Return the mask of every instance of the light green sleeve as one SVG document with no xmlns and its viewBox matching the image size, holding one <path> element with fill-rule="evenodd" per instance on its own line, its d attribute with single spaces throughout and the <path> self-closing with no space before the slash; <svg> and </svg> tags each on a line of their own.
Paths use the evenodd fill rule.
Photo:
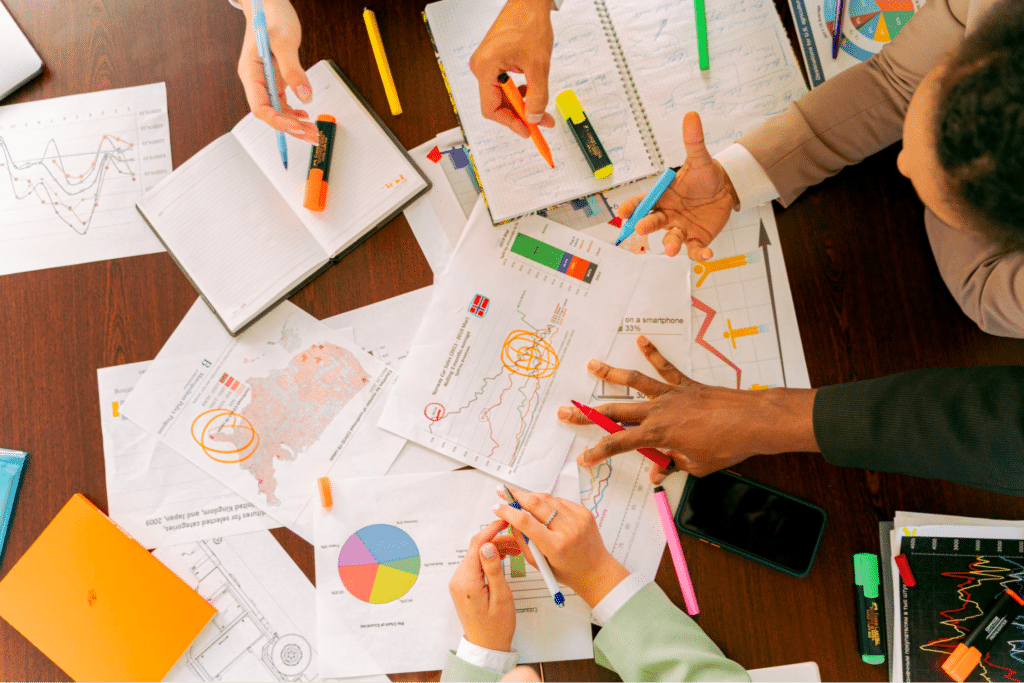
<svg viewBox="0 0 1024 683">
<path fill-rule="evenodd" d="M 490 683 L 498 681 L 505 674 L 474 665 L 456 656 L 454 651 L 450 651 L 440 680 L 444 682 L 455 681 L 477 681 Z"/>
<path fill-rule="evenodd" d="M 725 656 L 715 644 L 692 619 L 673 604 L 659 587 L 652 582 L 639 591 L 616 612 L 600 631 L 594 642 L 595 660 L 600 665 L 613 670 L 625 681 L 751 681 L 745 669 Z"/>
</svg>

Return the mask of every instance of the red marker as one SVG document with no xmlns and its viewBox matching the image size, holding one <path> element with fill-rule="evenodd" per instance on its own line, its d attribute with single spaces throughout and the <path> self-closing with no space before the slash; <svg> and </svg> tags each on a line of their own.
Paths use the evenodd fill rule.
<svg viewBox="0 0 1024 683">
<path fill-rule="evenodd" d="M 908 559 L 904 553 L 899 555 L 895 556 L 894 560 L 901 576 L 904 584 L 909 587 L 914 587 L 916 584 L 916 580 L 912 574 Z"/>
<path fill-rule="evenodd" d="M 626 428 L 594 409 L 573 400 L 572 404 L 581 411 L 586 418 L 610 434 L 624 431 Z M 649 459 L 664 470 L 669 472 L 673 470 L 675 465 L 674 461 L 668 456 L 655 449 L 649 448 L 640 448 L 636 450 Z"/>
</svg>

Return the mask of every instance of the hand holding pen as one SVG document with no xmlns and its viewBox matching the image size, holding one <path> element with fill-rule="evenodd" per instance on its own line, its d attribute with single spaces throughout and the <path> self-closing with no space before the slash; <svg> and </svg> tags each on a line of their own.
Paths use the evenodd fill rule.
<svg viewBox="0 0 1024 683">
<path fill-rule="evenodd" d="M 556 581 L 571 589 L 591 607 L 595 607 L 629 573 L 611 554 L 605 547 L 593 516 L 589 510 L 577 503 L 545 494 L 509 490 L 522 509 L 500 504 L 495 506 L 495 514 L 511 526 L 519 547 L 524 549 L 527 561 L 539 569 L 546 560 Z M 505 487 L 499 486 L 497 491 L 500 499 L 506 500 Z"/>
</svg>

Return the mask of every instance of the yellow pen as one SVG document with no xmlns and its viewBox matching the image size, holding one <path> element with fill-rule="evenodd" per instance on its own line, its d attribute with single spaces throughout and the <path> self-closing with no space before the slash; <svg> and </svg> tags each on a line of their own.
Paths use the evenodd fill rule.
<svg viewBox="0 0 1024 683">
<path fill-rule="evenodd" d="M 397 116 L 401 114 L 402 110 L 397 91 L 384 48 L 375 13 L 368 8 L 364 8 L 363 16 L 380 75 L 382 80 L 392 115 Z"/>
</svg>

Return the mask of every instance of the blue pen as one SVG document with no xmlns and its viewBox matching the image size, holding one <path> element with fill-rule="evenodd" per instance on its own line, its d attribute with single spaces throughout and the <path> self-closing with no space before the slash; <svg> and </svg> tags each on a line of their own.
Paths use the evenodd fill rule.
<svg viewBox="0 0 1024 683">
<path fill-rule="evenodd" d="M 669 167 L 662 174 L 656 183 L 647 193 L 629 218 L 623 224 L 615 244 L 617 247 L 633 233 L 637 222 L 646 216 L 660 199 L 676 176 L 676 171 Z"/>
<path fill-rule="evenodd" d="M 555 579 L 546 559 L 525 534 L 522 535 L 524 539 L 531 551 L 539 571 L 557 606 L 563 607 L 565 603 L 565 599 L 556 580 Z M 522 510 L 520 505 L 506 485 L 503 487 L 504 495 L 509 505 L 515 509 Z"/>
<path fill-rule="evenodd" d="M 263 64 L 264 72 L 271 104 L 278 113 L 282 111 L 277 87 L 271 50 L 262 0 L 253 0 L 253 21 L 257 52 Z M 288 168 L 287 145 L 284 132 L 277 130 L 277 141 L 284 168 Z"/>
</svg>

